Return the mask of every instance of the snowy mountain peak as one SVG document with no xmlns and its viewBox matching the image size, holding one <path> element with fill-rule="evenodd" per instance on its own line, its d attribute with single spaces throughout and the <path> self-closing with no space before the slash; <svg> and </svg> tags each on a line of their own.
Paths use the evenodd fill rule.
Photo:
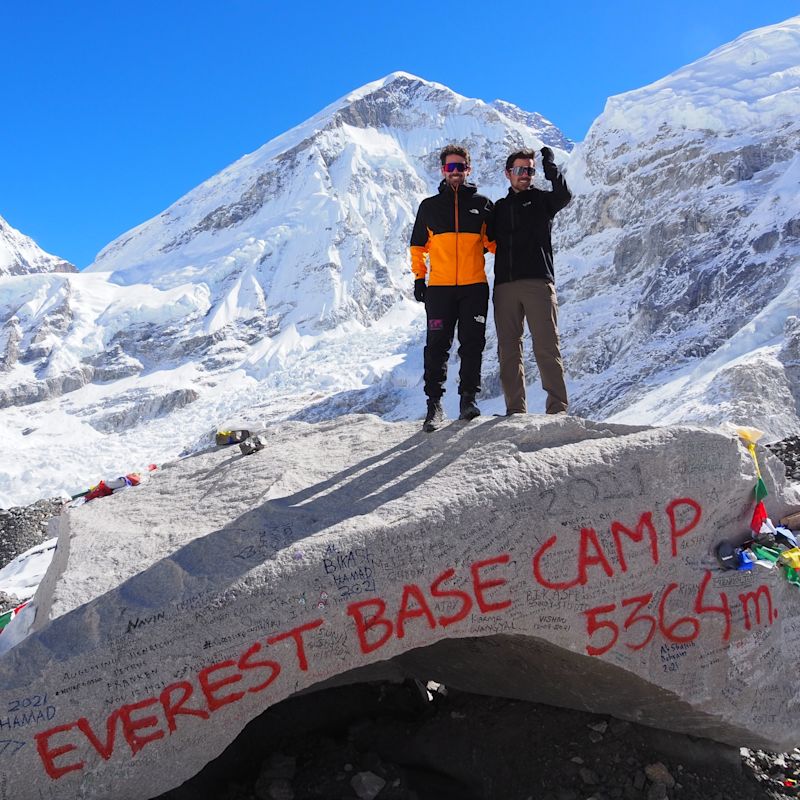
<svg viewBox="0 0 800 800">
<path fill-rule="evenodd" d="M 345 95 L 305 122 L 270 141 L 199 186 L 154 219 L 125 234 L 100 252 L 89 271 L 112 271 L 114 282 L 126 284 L 145 281 L 166 289 L 187 281 L 207 283 L 214 297 L 220 274 L 235 275 L 255 257 L 262 276 L 254 279 L 265 294 L 284 281 L 315 285 L 305 294 L 304 313 L 280 314 L 280 322 L 325 328 L 347 319 L 373 320 L 385 312 L 405 282 L 408 266 L 406 249 L 416 203 L 439 183 L 438 153 L 442 146 L 453 141 L 465 144 L 473 151 L 473 175 L 484 190 L 504 194 L 503 159 L 514 147 L 550 145 L 564 156 L 571 143 L 548 120 L 506 104 L 466 98 L 445 87 L 403 72 L 395 72 Z M 361 269 L 343 267 L 341 244 L 346 238 L 353 248 L 346 259 L 361 264 Z M 362 287 L 360 270 L 369 264 L 369 275 L 380 275 L 379 286 Z"/>
<path fill-rule="evenodd" d="M 0 276 L 20 275 L 34 273 L 67 272 L 78 272 L 75 267 L 67 261 L 47 253 L 38 246 L 33 240 L 14 228 L 4 219 L 0 216 Z"/>
<path fill-rule="evenodd" d="M 492 102 L 491 106 L 507 117 L 540 132 L 542 138 L 549 146 L 560 148 L 569 153 L 574 147 L 574 142 L 566 137 L 554 124 L 540 114 L 527 112 L 504 100 L 497 99 Z"/>
<path fill-rule="evenodd" d="M 662 126 L 695 131 L 745 131 L 796 122 L 800 83 L 800 15 L 778 24 L 753 30 L 716 49 L 704 57 L 643 88 L 609 98 L 604 113 L 594 124 L 625 131 L 624 138 L 630 142 L 655 135 Z"/>
<path fill-rule="evenodd" d="M 565 325 L 566 360 L 588 390 L 583 395 L 584 408 L 629 421 L 748 421 L 776 438 L 800 430 L 800 324 L 800 193 L 800 16 L 782 23 L 752 31 L 649 86 L 613 97 L 569 160 L 568 176 L 576 198 L 559 218 L 560 259 L 568 266 L 560 298 L 574 321 Z M 606 322 L 583 333 L 585 319 Z"/>
<path fill-rule="evenodd" d="M 766 76 L 789 77 L 779 75 L 785 68 L 796 75 L 800 39 L 800 14 L 776 24 L 755 29 L 741 35 L 731 42 L 717 48 L 703 58 L 674 73 L 691 72 L 713 64 L 730 67 L 734 65 L 738 66 L 739 72 L 729 73 L 727 77 L 721 69 L 717 75 L 720 85 L 726 85 L 734 82 L 751 84 Z"/>
<path fill-rule="evenodd" d="M 363 99 L 371 94 L 378 92 L 394 84 L 396 88 L 401 89 L 416 86 L 422 86 L 439 91 L 455 94 L 451 89 L 443 84 L 427 80 L 404 71 L 395 71 L 375 81 L 366 84 L 350 92 L 328 108 L 344 105 Z"/>
</svg>

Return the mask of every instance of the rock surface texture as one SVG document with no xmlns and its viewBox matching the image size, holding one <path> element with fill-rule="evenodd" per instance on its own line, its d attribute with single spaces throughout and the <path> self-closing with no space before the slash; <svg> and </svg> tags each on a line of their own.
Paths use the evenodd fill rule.
<svg viewBox="0 0 800 800">
<path fill-rule="evenodd" d="M 87 504 L 61 519 L 59 548 L 37 596 L 0 637 L 3 731 L 12 739 L 0 767 L 0 798 L 147 798 L 180 784 L 225 749 L 250 719 L 299 690 L 375 679 L 417 676 L 460 689 L 562 705 L 735 744 L 786 750 L 795 743 L 798 690 L 788 679 L 800 650 L 800 594 L 775 571 L 722 572 L 713 554 L 719 540 L 745 538 L 752 510 L 753 466 L 737 439 L 712 429 L 619 427 L 572 418 L 512 417 L 451 424 L 433 437 L 420 434 L 416 423 L 389 424 L 365 415 L 317 425 L 294 423 L 268 433 L 268 447 L 248 457 L 227 448 L 179 461 L 139 488 Z M 764 453 L 762 466 L 770 491 L 767 508 L 775 519 L 800 503 L 777 461 Z"/>
</svg>

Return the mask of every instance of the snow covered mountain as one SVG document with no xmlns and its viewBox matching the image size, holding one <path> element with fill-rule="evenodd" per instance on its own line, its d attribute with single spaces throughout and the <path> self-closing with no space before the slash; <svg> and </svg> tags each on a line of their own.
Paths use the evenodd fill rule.
<svg viewBox="0 0 800 800">
<path fill-rule="evenodd" d="M 33 273 L 41 273 L 64 272 L 72 273 L 77 272 L 75 266 L 64 260 L 43 251 L 33 240 L 14 228 L 4 219 L 0 216 L 0 277 Z"/>
<path fill-rule="evenodd" d="M 438 152 L 453 140 L 467 145 L 473 154 L 473 178 L 490 197 L 505 193 L 503 171 L 505 155 L 514 147 L 550 145 L 563 161 L 571 144 L 549 121 L 498 100 L 490 105 L 404 73 L 395 73 L 350 94 L 200 185 L 158 216 L 109 244 L 86 272 L 73 276 L 19 276 L 0 283 L 0 320 L 6 340 L 0 385 L 5 453 L 28 467 L 30 482 L 19 469 L 0 482 L 0 504 L 53 491 L 50 486 L 84 487 L 106 473 L 170 458 L 226 419 L 244 415 L 264 421 L 311 406 L 310 414 L 324 415 L 355 406 L 405 416 L 417 413 L 424 310 L 410 298 L 412 282 L 407 249 L 417 205 L 440 181 Z M 403 405 L 404 392 L 414 395 L 413 407 Z M 334 396 L 334 406 L 314 406 Z"/>
<path fill-rule="evenodd" d="M 212 336 L 237 322 L 260 337 L 296 328 L 299 333 L 316 335 L 348 321 L 369 324 L 383 316 L 409 286 L 407 244 L 419 200 L 434 191 L 439 179 L 438 151 L 451 141 L 466 142 L 473 152 L 474 172 L 482 190 L 500 191 L 503 183 L 503 160 L 509 148 L 525 143 L 566 149 L 571 145 L 549 121 L 497 100 L 493 105 L 460 97 L 445 87 L 397 72 L 346 96 L 304 123 L 244 158 L 192 191 L 158 217 L 134 229 L 105 248 L 88 271 L 110 271 L 113 283 L 128 285 L 145 282 L 164 290 L 188 283 L 210 287 L 201 335 Z"/>
<path fill-rule="evenodd" d="M 655 422 L 747 420 L 777 437 L 800 431 L 800 26 L 800 16 L 777 25 L 755 30 L 650 86 L 611 99 L 569 161 L 568 177 L 577 197 L 557 221 L 563 330 L 577 411 L 629 422 Z"/>
<path fill-rule="evenodd" d="M 556 219 L 556 267 L 565 358 L 574 413 L 629 422 L 730 421 L 759 425 L 774 439 L 800 431 L 800 155 L 800 17 L 749 33 L 650 86 L 613 98 L 576 150 L 550 122 L 500 101 L 487 104 L 400 72 L 366 85 L 211 178 L 157 216 L 105 247 L 90 270 L 78 275 L 20 275 L 0 279 L 0 506 L 34 499 L 61 489 L 77 491 L 100 479 L 173 458 L 184 448 L 207 440 L 214 427 L 241 421 L 261 425 L 289 416 L 312 420 L 365 410 L 392 419 L 420 416 L 424 311 L 411 298 L 407 245 L 417 205 L 439 183 L 437 152 L 446 142 L 461 141 L 471 148 L 476 183 L 493 199 L 506 193 L 502 162 L 517 145 L 554 147 L 577 197 Z M 483 413 L 503 411 L 491 323 L 484 364 Z M 544 407 L 532 368 L 529 407 Z M 444 399 L 452 416 L 457 400 L 452 389 Z"/>
</svg>

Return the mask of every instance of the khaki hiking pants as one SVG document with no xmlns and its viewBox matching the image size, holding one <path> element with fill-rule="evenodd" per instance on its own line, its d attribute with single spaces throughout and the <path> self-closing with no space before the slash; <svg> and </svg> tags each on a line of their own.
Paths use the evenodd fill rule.
<svg viewBox="0 0 800 800">
<path fill-rule="evenodd" d="M 527 413 L 523 356 L 523 326 L 526 319 L 532 336 L 534 355 L 540 372 L 542 388 L 547 392 L 546 413 L 551 414 L 567 411 L 568 404 L 558 330 L 558 302 L 554 285 L 542 279 L 522 279 L 496 285 L 493 298 L 495 323 L 498 339 L 498 353 L 501 383 L 505 397 L 507 413 Z"/>
</svg>

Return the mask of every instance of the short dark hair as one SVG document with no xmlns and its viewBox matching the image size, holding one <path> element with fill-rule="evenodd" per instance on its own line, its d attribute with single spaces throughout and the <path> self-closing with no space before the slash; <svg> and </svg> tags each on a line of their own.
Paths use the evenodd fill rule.
<svg viewBox="0 0 800 800">
<path fill-rule="evenodd" d="M 468 165 L 470 164 L 470 158 L 468 150 L 462 146 L 450 144 L 444 147 L 440 154 L 441 165 L 444 166 L 448 155 L 457 155 L 463 157 Z"/>
<path fill-rule="evenodd" d="M 509 155 L 506 161 L 506 170 L 510 170 L 513 165 L 515 160 L 520 159 L 528 159 L 535 160 L 536 151 L 532 149 L 522 149 Z"/>
</svg>

